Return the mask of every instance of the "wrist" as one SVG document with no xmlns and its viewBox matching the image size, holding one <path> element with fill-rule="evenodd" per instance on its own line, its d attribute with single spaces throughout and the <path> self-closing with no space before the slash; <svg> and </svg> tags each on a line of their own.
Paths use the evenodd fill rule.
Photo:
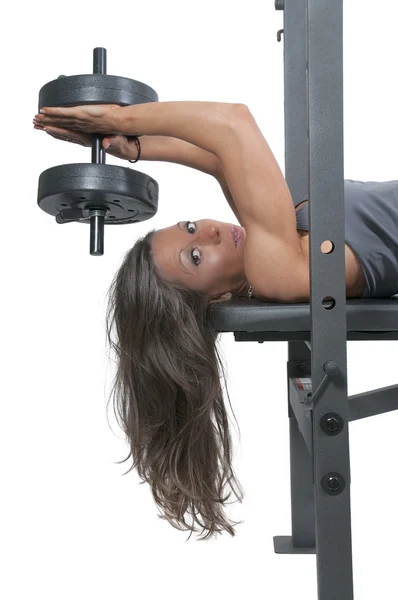
<svg viewBox="0 0 398 600">
<path fill-rule="evenodd" d="M 109 132 L 115 135 L 128 135 L 123 133 L 121 127 L 122 129 L 122 125 L 123 115 L 119 112 L 123 107 L 117 105 L 108 105 L 108 109 L 109 111 L 107 115 L 107 119 L 109 122 Z"/>
<path fill-rule="evenodd" d="M 152 136 L 144 135 L 139 138 L 141 145 L 141 160 L 152 161 L 159 161 L 173 163 L 192 168 L 217 178 L 218 173 L 218 169 L 223 172 L 222 164 L 217 156 L 183 140 L 174 137 L 160 136 Z"/>
<path fill-rule="evenodd" d="M 136 160 L 153 161 L 162 160 L 160 147 L 161 148 L 166 138 L 162 136 L 152 136 L 144 135 L 136 136 L 125 134 L 128 150 L 126 150 L 126 157 L 131 163 L 131 161 L 135 162 Z"/>
<path fill-rule="evenodd" d="M 138 137 L 134 136 L 130 137 L 132 138 L 127 138 L 129 146 L 129 148 L 134 148 L 135 146 L 134 156 L 129 158 L 128 159 L 129 162 L 134 164 L 140 160 L 141 156 L 141 143 Z"/>
</svg>

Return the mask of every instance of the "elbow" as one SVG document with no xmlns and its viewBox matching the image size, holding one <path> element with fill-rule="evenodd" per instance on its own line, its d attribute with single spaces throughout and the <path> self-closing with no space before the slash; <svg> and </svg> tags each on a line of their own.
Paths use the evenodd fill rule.
<svg viewBox="0 0 398 600">
<path fill-rule="evenodd" d="M 246 113 L 250 113 L 249 109 L 247 105 L 243 103 L 233 103 L 232 106 L 238 112 L 243 114 Z"/>
<path fill-rule="evenodd" d="M 239 103 L 239 104 L 228 104 L 229 118 L 229 122 L 233 129 L 237 126 L 244 125 L 250 123 L 252 124 L 255 120 L 247 105 Z"/>
<path fill-rule="evenodd" d="M 235 132 L 239 131 L 243 128 L 245 129 L 249 123 L 253 123 L 254 119 L 246 105 L 242 104 L 230 103 L 226 103 L 223 108 L 224 122 L 229 132 Z M 223 145 L 225 146 L 225 142 Z"/>
<path fill-rule="evenodd" d="M 231 107 L 231 111 L 235 116 L 245 118 L 252 117 L 251 113 L 247 105 L 245 104 L 239 103 L 235 103 L 230 105 Z"/>
</svg>

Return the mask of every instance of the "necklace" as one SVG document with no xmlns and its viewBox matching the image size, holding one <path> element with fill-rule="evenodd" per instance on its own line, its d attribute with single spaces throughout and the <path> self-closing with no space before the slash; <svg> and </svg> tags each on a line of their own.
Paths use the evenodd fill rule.
<svg viewBox="0 0 398 600">
<path fill-rule="evenodd" d="M 253 291 L 252 286 L 249 286 L 249 288 L 247 294 L 248 298 L 251 298 L 253 295 Z"/>
</svg>

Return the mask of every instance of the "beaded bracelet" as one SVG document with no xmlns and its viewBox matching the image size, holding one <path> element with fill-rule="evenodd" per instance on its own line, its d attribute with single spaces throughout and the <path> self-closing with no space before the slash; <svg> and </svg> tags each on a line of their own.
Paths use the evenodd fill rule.
<svg viewBox="0 0 398 600">
<path fill-rule="evenodd" d="M 136 144 L 138 152 L 137 159 L 135 160 L 129 160 L 127 161 L 134 164 L 140 159 L 141 153 L 141 147 L 140 142 L 138 137 L 134 136 L 129 136 L 131 140 L 132 138 Z"/>
</svg>

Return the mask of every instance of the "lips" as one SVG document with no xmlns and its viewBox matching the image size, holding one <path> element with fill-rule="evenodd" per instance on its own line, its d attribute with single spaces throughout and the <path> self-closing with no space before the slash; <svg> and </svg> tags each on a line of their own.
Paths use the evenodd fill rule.
<svg viewBox="0 0 398 600">
<path fill-rule="evenodd" d="M 235 245 L 236 249 L 238 247 L 241 241 L 243 235 L 243 231 L 242 228 L 234 226 L 232 228 L 231 236 L 232 235 Z"/>
<path fill-rule="evenodd" d="M 235 246 L 236 248 L 237 246 L 237 232 L 235 227 L 233 225 L 232 227 L 231 233 Z"/>
</svg>

